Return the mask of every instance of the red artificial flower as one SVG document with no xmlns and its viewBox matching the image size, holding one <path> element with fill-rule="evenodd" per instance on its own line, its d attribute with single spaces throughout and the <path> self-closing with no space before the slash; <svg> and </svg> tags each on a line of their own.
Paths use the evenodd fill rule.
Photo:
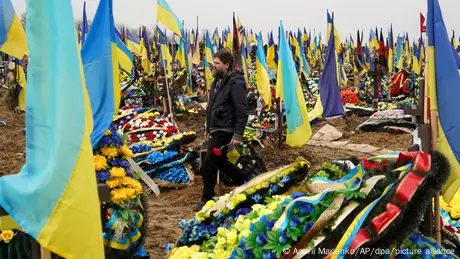
<svg viewBox="0 0 460 259">
<path fill-rule="evenodd" d="M 214 148 L 213 149 L 213 154 L 217 156 L 222 156 L 222 153 L 220 149 Z"/>
<path fill-rule="evenodd" d="M 136 130 L 140 129 L 138 128 L 140 127 L 135 126 L 131 129 Z"/>
<path fill-rule="evenodd" d="M 131 127 L 131 125 L 129 124 L 127 124 L 123 127 L 127 130 L 129 130 Z"/>
<path fill-rule="evenodd" d="M 130 137 L 131 141 L 134 142 L 139 142 L 139 139 L 136 134 L 131 134 Z"/>
<path fill-rule="evenodd" d="M 147 118 L 141 118 L 142 123 L 143 122 L 147 121 Z"/>
<path fill-rule="evenodd" d="M 372 165 L 371 164 L 366 158 L 362 158 L 364 159 L 359 159 L 358 161 L 359 163 L 363 162 L 364 164 L 364 169 L 368 169 L 371 168 Z"/>
<path fill-rule="evenodd" d="M 262 125 L 266 128 L 269 128 L 270 124 L 269 122 L 266 122 Z"/>
<path fill-rule="evenodd" d="M 153 127 L 154 126 L 154 122 L 153 121 L 149 121 L 148 124 L 149 127 Z"/>
</svg>

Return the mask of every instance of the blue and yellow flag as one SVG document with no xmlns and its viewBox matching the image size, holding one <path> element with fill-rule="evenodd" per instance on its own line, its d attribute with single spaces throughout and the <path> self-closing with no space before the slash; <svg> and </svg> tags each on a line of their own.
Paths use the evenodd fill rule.
<svg viewBox="0 0 460 259">
<path fill-rule="evenodd" d="M 164 0 L 158 0 L 157 9 L 157 19 L 167 28 L 175 33 L 179 36 L 182 37 L 182 23 L 179 18 L 175 15 L 172 9 L 168 3 Z"/>
<path fill-rule="evenodd" d="M 84 69 L 86 82 L 90 98 L 92 111 L 94 120 L 94 128 L 90 139 L 95 146 L 99 140 L 111 124 L 113 116 L 117 114 L 119 109 L 120 101 L 119 64 L 129 73 L 132 67 L 132 54 L 121 41 L 117 35 L 114 23 L 112 9 L 112 0 L 101 0 L 97 10 L 90 30 L 81 51 L 81 55 Z M 131 59 L 131 65 L 123 66 L 123 64 L 129 63 Z"/>
<path fill-rule="evenodd" d="M 302 146 L 306 144 L 311 137 L 312 134 L 305 101 L 301 86 L 298 78 L 292 54 L 287 41 L 282 23 L 280 25 L 279 54 L 278 67 L 276 91 L 277 97 L 281 98 L 285 106 L 287 127 L 287 136 L 286 143 L 291 146 Z"/>
<path fill-rule="evenodd" d="M 126 36 L 127 34 L 126 41 L 127 41 L 126 44 L 127 48 L 136 55 L 139 56 L 141 56 L 140 47 L 140 40 L 134 35 L 129 31 L 131 30 L 126 30 Z"/>
<path fill-rule="evenodd" d="M 145 27 L 143 26 L 142 25 L 141 34 L 140 46 L 141 60 L 141 65 L 147 75 L 151 75 L 153 72 L 152 66 L 150 60 L 150 53 L 149 44 L 147 36 Z M 158 32 L 158 27 L 157 30 Z"/>
<path fill-rule="evenodd" d="M 270 69 L 273 74 L 277 71 L 277 62 L 276 58 L 277 54 L 276 48 L 273 37 L 273 33 L 271 32 L 269 36 L 269 41 L 267 49 L 267 66 L 269 70 L 268 72 L 270 73 Z"/>
<path fill-rule="evenodd" d="M 390 73 L 393 72 L 394 64 L 394 49 L 393 32 L 392 25 L 391 23 L 390 28 L 388 42 L 388 70 Z"/>
<path fill-rule="evenodd" d="M 214 80 L 214 78 L 212 74 L 212 69 L 211 67 L 213 63 L 214 52 L 213 50 L 211 41 L 208 32 L 206 32 L 205 38 L 206 36 L 203 62 L 204 60 L 204 68 L 205 78 L 207 89 L 210 89 L 212 84 Z"/>
<path fill-rule="evenodd" d="M 23 66 L 22 61 L 16 59 L 16 81 L 20 88 L 18 92 L 19 92 L 18 101 L 18 106 L 21 111 L 25 111 L 26 109 L 26 78 Z"/>
<path fill-rule="evenodd" d="M 29 86 L 27 100 L 26 127 L 26 148 L 27 156 L 26 163 L 19 174 L 0 177 L 0 206 L 4 208 L 23 229 L 44 247 L 65 258 L 80 258 L 97 259 L 104 258 L 100 209 L 90 136 L 92 129 L 91 107 L 85 85 L 82 66 L 79 56 L 71 0 L 27 0 L 27 34 L 30 45 L 30 62 L 28 66 L 28 80 Z"/>
<path fill-rule="evenodd" d="M 457 115 L 460 110 L 460 102 L 457 100 L 460 95 L 460 77 L 456 60 L 456 55 L 452 50 L 453 48 L 449 39 L 442 15 L 438 0 L 428 0 L 427 32 L 428 44 L 428 84 L 431 109 L 438 111 L 438 150 L 446 156 L 450 164 L 451 168 L 450 176 L 446 184 L 443 188 L 443 198 L 446 203 L 450 202 L 460 186 L 460 117 Z"/>
<path fill-rule="evenodd" d="M 257 36 L 256 62 L 256 77 L 258 90 L 261 97 L 264 103 L 265 110 L 268 111 L 271 106 L 271 96 L 270 81 L 268 72 L 268 68 L 264 52 L 262 35 L 260 32 Z"/>
<path fill-rule="evenodd" d="M 336 45 L 337 39 L 336 35 L 337 33 L 334 25 L 333 16 L 331 17 L 328 12 L 328 45 L 326 52 L 326 57 L 323 71 L 320 80 L 320 95 L 310 116 L 310 120 L 320 117 L 327 118 L 343 114 L 344 111 L 341 96 L 340 97 L 339 72 L 338 59 L 336 51 L 337 47 Z"/>
<path fill-rule="evenodd" d="M 24 29 L 16 13 L 10 0 L 0 0 L 0 51 L 5 53 L 18 59 L 22 59 L 28 53 L 28 49 L 27 45 L 26 36 Z"/>
</svg>

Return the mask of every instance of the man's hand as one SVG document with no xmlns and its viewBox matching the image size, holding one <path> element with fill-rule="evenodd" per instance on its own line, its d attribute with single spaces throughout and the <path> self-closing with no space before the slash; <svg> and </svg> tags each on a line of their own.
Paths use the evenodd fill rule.
<svg viewBox="0 0 460 259">
<path fill-rule="evenodd" d="M 205 131 L 204 136 L 205 141 L 208 141 L 210 139 L 210 135 L 207 131 L 206 133 Z"/>
<path fill-rule="evenodd" d="M 241 141 L 233 139 L 232 138 L 231 143 L 233 146 L 237 146 L 241 144 Z"/>
</svg>

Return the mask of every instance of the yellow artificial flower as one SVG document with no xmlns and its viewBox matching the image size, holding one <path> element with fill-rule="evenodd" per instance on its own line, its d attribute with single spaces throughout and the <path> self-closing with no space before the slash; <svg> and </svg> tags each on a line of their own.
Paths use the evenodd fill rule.
<svg viewBox="0 0 460 259">
<path fill-rule="evenodd" d="M 198 253 L 200 249 L 200 246 L 196 245 L 194 245 L 191 247 L 183 246 L 174 248 L 170 253 L 168 257 L 170 259 L 191 259 L 192 254 Z"/>
<path fill-rule="evenodd" d="M 215 246 L 215 248 L 220 248 L 224 245 L 226 244 L 226 239 L 223 237 L 219 237 L 217 242 Z"/>
<path fill-rule="evenodd" d="M 96 171 L 102 170 L 106 168 L 107 166 L 107 161 L 105 157 L 100 155 L 95 155 L 93 159 L 94 160 L 94 164 Z"/>
<path fill-rule="evenodd" d="M 110 174 L 112 178 L 120 177 L 124 177 L 126 174 L 126 172 L 124 168 L 120 167 L 114 167 L 110 170 Z"/>
<path fill-rule="evenodd" d="M 266 181 L 262 183 L 262 187 L 264 188 L 268 188 L 268 187 L 270 183 L 269 181 Z"/>
<path fill-rule="evenodd" d="M 123 156 L 127 158 L 131 158 L 134 155 L 131 149 L 128 147 L 124 145 L 122 146 L 121 146 L 119 151 L 120 151 L 121 154 L 123 154 Z"/>
<path fill-rule="evenodd" d="M 104 147 L 101 149 L 101 153 L 106 157 L 110 159 L 116 157 L 118 154 L 117 148 L 113 147 Z"/>
<path fill-rule="evenodd" d="M 196 220 L 200 223 L 205 220 L 208 216 L 204 211 L 201 211 L 197 213 L 195 217 Z"/>
<path fill-rule="evenodd" d="M 6 243 L 9 243 L 12 239 L 14 236 L 14 232 L 11 230 L 5 230 L 0 233 L 0 240 L 2 240 Z"/>
<path fill-rule="evenodd" d="M 231 246 L 234 246 L 232 245 L 236 244 L 238 238 L 238 234 L 236 230 L 234 229 L 232 230 L 228 233 L 226 238 L 227 240 L 227 244 Z"/>
<path fill-rule="evenodd" d="M 219 227 L 217 230 L 217 235 L 220 237 L 225 237 L 227 234 L 228 230 L 222 227 Z"/>
<path fill-rule="evenodd" d="M 108 136 L 112 134 L 113 133 L 109 130 L 106 130 L 104 134 L 104 136 Z"/>
<path fill-rule="evenodd" d="M 191 259 L 207 259 L 209 258 L 207 253 L 201 252 L 196 252 L 191 255 Z"/>
<path fill-rule="evenodd" d="M 213 207 L 216 203 L 214 200 L 210 200 L 203 206 L 202 211 L 205 211 Z"/>
<path fill-rule="evenodd" d="M 113 189 L 121 185 L 121 181 L 118 179 L 112 179 L 114 180 L 110 180 L 106 181 L 106 183 L 109 187 L 109 188 Z"/>
<path fill-rule="evenodd" d="M 247 229 L 243 230 L 243 231 L 239 233 L 239 237 L 240 241 L 243 237 L 247 237 L 251 235 L 251 231 L 248 230 L 250 229 Z"/>
<path fill-rule="evenodd" d="M 214 252 L 214 257 L 212 258 L 217 259 L 226 259 L 230 257 L 232 252 L 233 251 L 226 251 L 222 249 L 215 249 Z"/>
</svg>

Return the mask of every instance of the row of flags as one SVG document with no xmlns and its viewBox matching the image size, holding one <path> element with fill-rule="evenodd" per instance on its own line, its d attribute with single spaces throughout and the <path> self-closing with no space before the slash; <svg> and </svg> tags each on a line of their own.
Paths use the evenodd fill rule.
<svg viewBox="0 0 460 259">
<path fill-rule="evenodd" d="M 101 0 L 92 24 L 80 47 L 74 25 L 71 0 L 27 0 L 28 24 L 27 30 L 28 50 L 24 31 L 21 26 L 9 0 L 1 2 L 3 9 L 12 11 L 3 13 L 0 37 L 2 51 L 20 60 L 25 55 L 29 55 L 28 81 L 29 87 L 26 98 L 27 154 L 26 164 L 19 174 L 0 178 L 0 205 L 14 218 L 17 223 L 43 246 L 66 258 L 103 258 L 103 248 L 98 195 L 91 148 L 110 123 L 114 114 L 118 110 L 119 96 L 118 68 L 130 71 L 133 53 L 147 58 L 146 62 L 150 62 L 150 46 L 144 27 L 139 40 L 128 32 L 118 33 L 113 21 L 112 0 Z M 254 40 L 245 38 L 244 28 L 235 22 L 232 40 L 232 50 L 241 54 L 243 74 L 249 65 L 248 45 L 257 44 L 256 63 L 258 87 L 264 102 L 270 103 L 269 92 L 269 70 L 274 69 L 277 74 L 276 93 L 285 105 L 287 122 L 287 141 L 290 146 L 304 145 L 311 137 L 310 121 L 319 116 L 327 117 L 341 114 L 343 109 L 337 98 L 342 72 L 341 61 L 356 57 L 366 68 L 374 59 L 366 60 L 365 56 L 369 49 L 361 45 L 363 36 L 359 35 L 356 49 L 351 39 L 342 45 L 334 23 L 334 15 L 328 15 L 328 45 L 323 64 L 324 68 L 320 83 L 320 96 L 313 113 L 308 114 L 297 74 L 296 60 L 302 73 L 308 74 L 308 60 L 322 51 L 321 39 L 312 41 L 314 47 L 302 55 L 301 46 L 311 46 L 306 36 L 288 33 L 280 22 L 278 45 L 270 44 L 275 41 L 270 33 L 269 45 L 265 54 L 261 33 L 255 35 Z M 460 107 L 456 100 L 458 95 L 460 59 L 444 24 L 438 0 L 428 0 L 427 30 L 428 45 L 426 51 L 428 71 L 427 75 L 431 107 L 438 115 L 439 150 L 447 156 L 452 168 L 452 173 L 443 191 L 445 200 L 449 201 L 460 187 L 460 120 L 456 114 Z M 198 45 L 195 34 L 195 45 L 191 44 L 188 34 L 165 1 L 159 0 L 159 21 L 178 36 L 180 46 L 175 57 L 189 70 L 193 62 L 192 49 Z M 391 60 L 398 66 L 402 58 L 412 57 L 412 63 L 421 62 L 423 41 L 409 45 L 407 34 L 398 38 L 395 45 L 391 40 L 384 45 L 382 32 L 378 40 L 378 54 Z M 159 29 L 157 51 L 164 67 L 172 59 L 165 34 Z M 215 37 L 206 32 L 204 48 L 205 73 L 210 73 Z M 376 50 L 377 33 L 371 39 Z M 386 59 L 382 58 L 379 64 L 384 65 Z M 390 59 L 394 49 L 397 56 Z"/>
</svg>

